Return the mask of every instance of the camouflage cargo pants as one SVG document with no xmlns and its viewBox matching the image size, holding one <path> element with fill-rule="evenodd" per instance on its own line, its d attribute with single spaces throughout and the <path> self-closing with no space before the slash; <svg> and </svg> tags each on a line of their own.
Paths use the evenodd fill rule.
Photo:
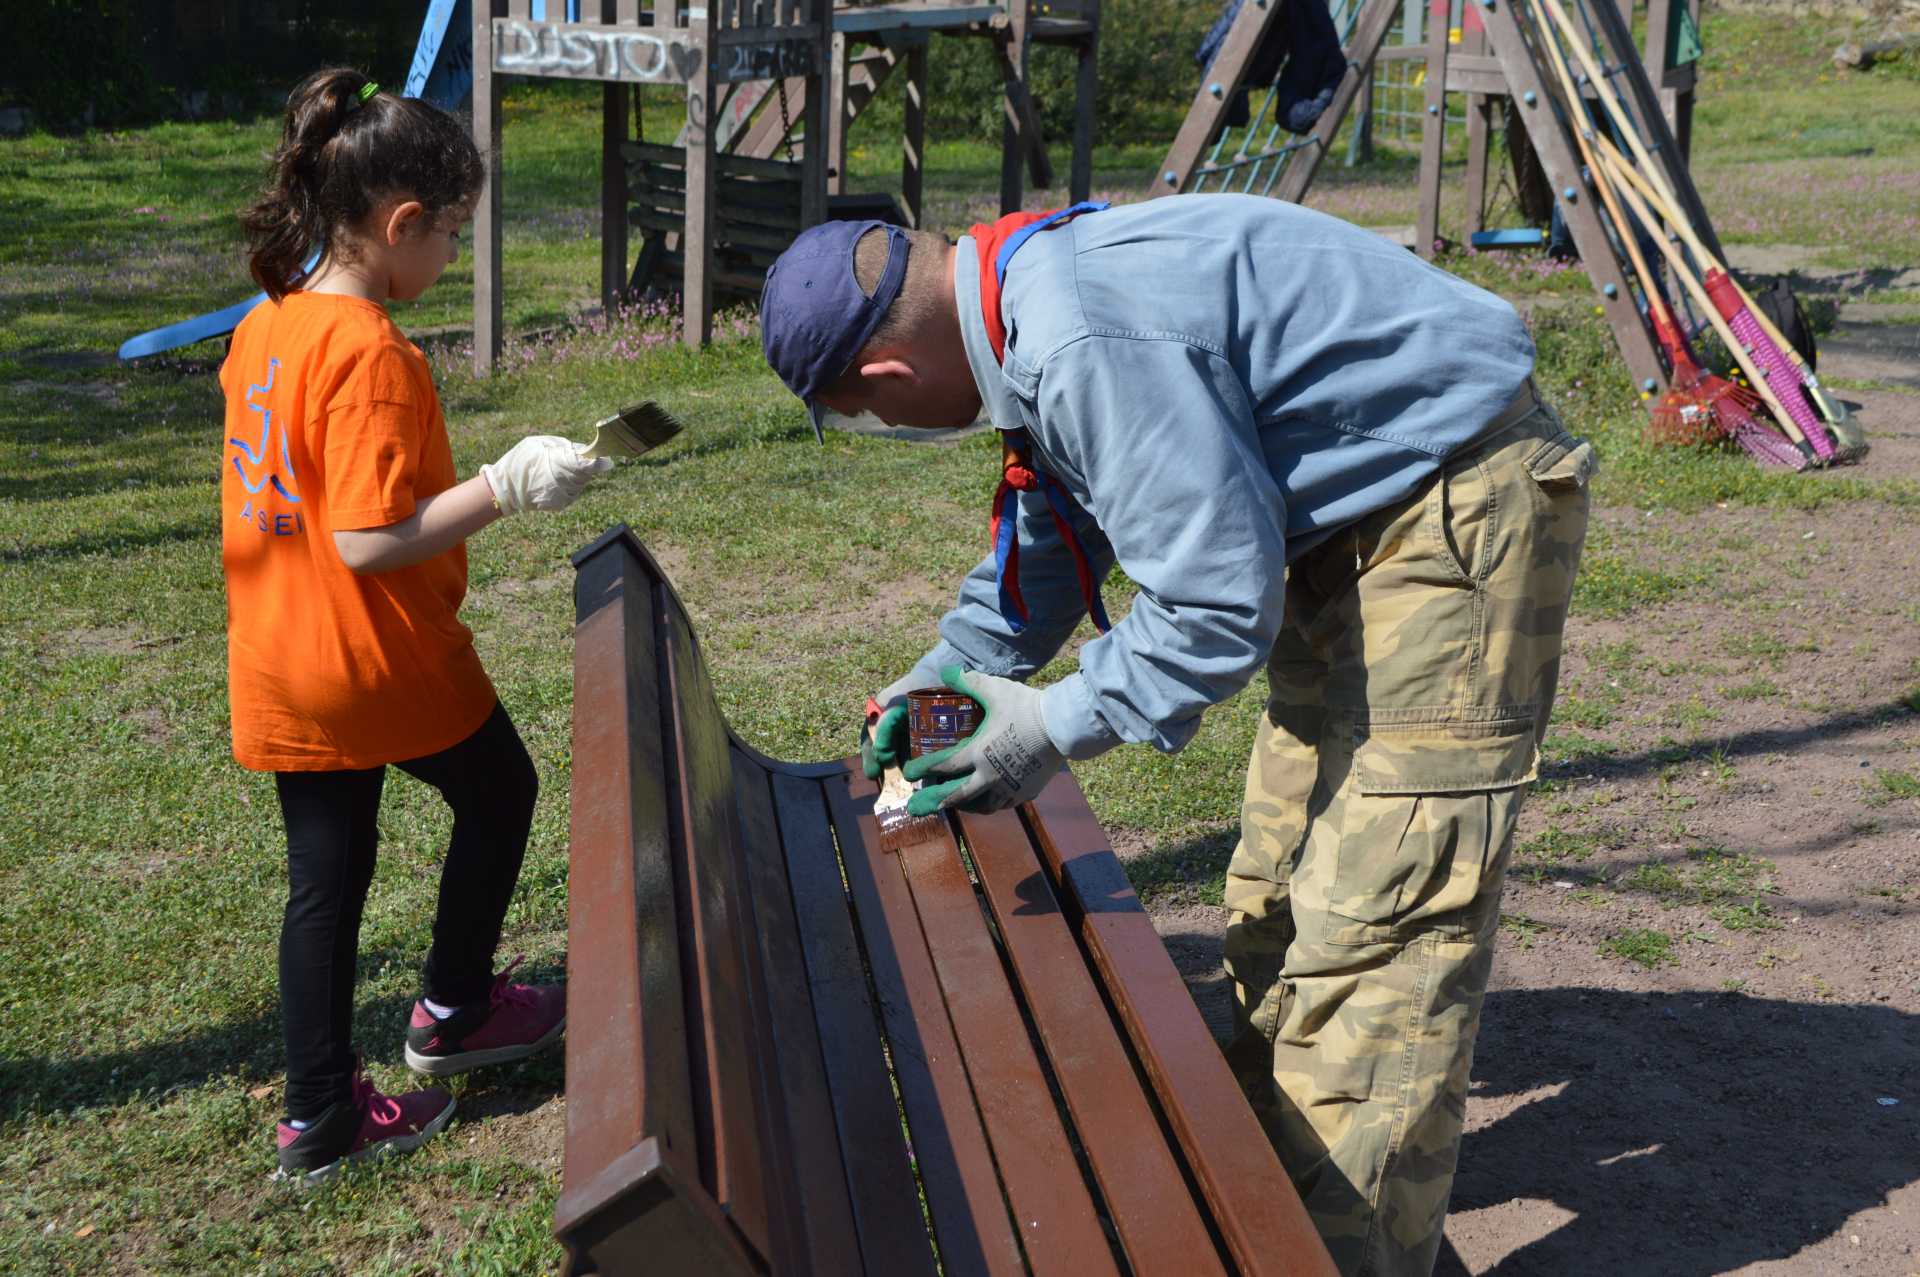
<svg viewBox="0 0 1920 1277">
<path fill-rule="evenodd" d="M 1514 824 L 1554 697 L 1564 620 L 1586 527 L 1593 453 L 1529 394 L 1415 497 L 1342 531 L 1291 566 L 1287 622 L 1269 660 L 1270 698 L 1249 766 L 1241 838 L 1227 875 L 1226 968 L 1234 984 L 1236 1031 L 1227 1054 L 1344 1275 L 1428 1275 L 1437 1255 L 1460 1139 L 1468 1078 Z"/>
</svg>

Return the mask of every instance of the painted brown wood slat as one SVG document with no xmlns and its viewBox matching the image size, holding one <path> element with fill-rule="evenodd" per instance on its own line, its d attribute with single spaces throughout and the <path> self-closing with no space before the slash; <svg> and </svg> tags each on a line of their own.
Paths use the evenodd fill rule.
<svg viewBox="0 0 1920 1277">
<path fill-rule="evenodd" d="M 1106 989 L 1120 1015 L 1239 1270 L 1246 1277 L 1334 1277 L 1336 1270 L 1272 1149 L 1071 774 L 1062 772 L 1032 804 L 1037 843 L 1078 923 L 1080 937 L 1104 977 Z"/>
<path fill-rule="evenodd" d="M 702 1025 L 705 1034 L 693 1037 L 695 1075 L 708 1083 L 694 1093 L 696 1120 L 707 1119 L 700 1132 L 703 1166 L 714 1192 L 748 1240 L 765 1255 L 769 1246 L 766 1188 L 759 1154 L 765 1123 L 749 1068 L 755 1014 L 744 949 L 749 940 L 737 906 L 741 890 L 727 849 L 735 839 L 727 732 L 684 614 L 663 583 L 655 594 L 666 680 L 672 711 L 668 732 L 670 783 L 680 875 L 677 887 L 685 912 L 682 918 L 683 963 L 689 1019 Z"/>
<path fill-rule="evenodd" d="M 909 890 L 896 856 L 881 852 L 870 804 L 878 788 L 861 774 L 858 759 L 849 759 L 846 782 L 830 779 L 823 783 L 887 1033 L 890 1051 L 944 1272 L 1014 1277 L 1027 1271 L 1004 1204 L 1000 1183 Z"/>
<path fill-rule="evenodd" d="M 820 1267 L 820 1277 L 862 1271 L 877 1277 L 931 1273 L 932 1260 L 914 1193 L 912 1172 L 887 1071 L 878 1024 L 837 858 L 827 804 L 819 782 L 776 772 L 770 777 L 803 962 L 796 966 L 808 989 L 837 1133 L 834 1144 L 844 1169 L 841 1189 L 865 1262 L 844 1262 L 840 1268 Z"/>
<path fill-rule="evenodd" d="M 1139 1273 L 1179 1273 L 1186 1277 L 1225 1273 L 1225 1267 L 1138 1080 L 1132 1062 L 1105 1007 L 1026 828 L 1016 811 L 960 816 L 962 831 L 1050 1062 L 1132 1268 Z"/>
<path fill-rule="evenodd" d="M 569 954 L 569 1008 L 583 1022 L 606 1025 L 605 1032 L 569 1035 L 566 1045 L 568 1073 L 583 1084 L 567 1108 L 566 1178 L 569 1185 L 586 1181 L 644 1136 L 656 1134 L 683 1159 L 694 1149 L 686 1036 L 662 762 L 658 730 L 660 672 L 651 659 L 654 618 L 650 591 L 622 571 L 624 554 L 603 555 L 584 567 L 576 583 L 575 687 L 578 695 L 607 708 L 603 714 L 574 717 L 573 756 L 604 760 L 604 766 L 576 769 L 571 779 L 570 935 L 593 937 L 591 953 L 576 944 Z M 649 659 L 629 661 L 629 637 L 638 635 Z"/>
<path fill-rule="evenodd" d="M 751 936 L 749 971 L 758 978 L 764 1002 L 763 1043 L 755 1071 L 772 1138 L 766 1167 L 773 1232 L 785 1257 L 784 1272 L 828 1274 L 857 1272 L 857 1247 L 831 1097 L 823 1069 L 821 1050 L 767 768 L 736 746 L 731 752 L 740 878 L 750 903 L 741 911 Z M 820 809 L 815 823 L 825 829 L 825 812 Z"/>
<path fill-rule="evenodd" d="M 911 843 L 899 851 L 927 945 L 1031 1270 L 1037 1275 L 1118 1273 L 1087 1185 L 980 908 L 971 883 L 950 836 Z"/>
</svg>

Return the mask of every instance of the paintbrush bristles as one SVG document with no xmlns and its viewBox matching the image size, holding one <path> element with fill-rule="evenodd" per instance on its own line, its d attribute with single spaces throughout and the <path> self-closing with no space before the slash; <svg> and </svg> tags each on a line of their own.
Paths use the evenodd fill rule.
<svg viewBox="0 0 1920 1277">
<path fill-rule="evenodd" d="M 596 423 L 594 439 L 583 454 L 589 458 L 613 455 L 640 456 L 674 437 L 684 429 L 682 423 L 657 404 L 649 401 L 627 406 L 619 412 Z"/>
<path fill-rule="evenodd" d="M 635 436 L 649 447 L 657 446 L 669 440 L 682 431 L 684 427 L 680 421 L 655 402 L 645 401 L 623 408 L 614 419 L 634 432 Z"/>
<path fill-rule="evenodd" d="M 875 801 L 874 814 L 880 837 L 880 850 L 893 854 L 906 846 L 922 842 L 944 831 L 945 822 L 941 815 L 913 816 L 907 809 L 915 790 L 897 768 L 884 770 L 880 792 Z"/>
</svg>

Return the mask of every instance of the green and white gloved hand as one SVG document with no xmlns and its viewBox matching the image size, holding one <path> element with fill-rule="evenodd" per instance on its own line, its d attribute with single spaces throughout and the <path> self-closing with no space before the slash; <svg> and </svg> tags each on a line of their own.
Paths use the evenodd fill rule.
<svg viewBox="0 0 1920 1277">
<path fill-rule="evenodd" d="M 941 669 L 945 685 L 976 700 L 983 708 L 982 722 L 974 734 L 951 748 L 906 761 L 901 771 L 908 781 L 934 780 L 915 793 L 909 804 L 909 813 L 919 818 L 947 808 L 978 812 L 995 811 L 1034 799 L 1063 764 L 1064 757 L 1047 732 L 1042 714 L 1043 693 L 1015 680 L 964 670 L 956 664 Z M 904 716 L 901 723 L 901 751 L 904 755 Z"/>
<path fill-rule="evenodd" d="M 860 741 L 863 771 L 868 779 L 879 781 L 885 769 L 899 768 L 907 759 L 909 750 L 907 708 L 907 694 L 912 691 L 939 685 L 939 670 L 924 659 L 911 671 L 868 699 Z"/>
<path fill-rule="evenodd" d="M 591 479 L 613 468 L 612 458 L 585 459 L 581 445 L 557 436 L 530 436 L 522 439 L 497 461 L 481 466 L 500 511 L 509 515 L 532 509 L 550 511 L 563 509 L 579 497 Z"/>
</svg>

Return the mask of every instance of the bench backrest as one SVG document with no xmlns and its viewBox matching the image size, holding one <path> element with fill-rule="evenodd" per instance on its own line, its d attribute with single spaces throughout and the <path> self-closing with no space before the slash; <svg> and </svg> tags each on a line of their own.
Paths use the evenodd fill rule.
<svg viewBox="0 0 1920 1277">
<path fill-rule="evenodd" d="M 903 1275 L 964 1274 L 1329 1274 L 1334 1271 L 1274 1155 L 1070 775 L 1022 811 L 961 818 L 942 835 L 892 854 L 881 852 L 870 809 L 874 791 L 853 760 L 799 766 L 768 759 L 735 740 L 724 723 L 683 607 L 640 542 L 620 527 L 577 554 L 566 1176 L 555 1219 L 573 1273 Z"/>
</svg>

